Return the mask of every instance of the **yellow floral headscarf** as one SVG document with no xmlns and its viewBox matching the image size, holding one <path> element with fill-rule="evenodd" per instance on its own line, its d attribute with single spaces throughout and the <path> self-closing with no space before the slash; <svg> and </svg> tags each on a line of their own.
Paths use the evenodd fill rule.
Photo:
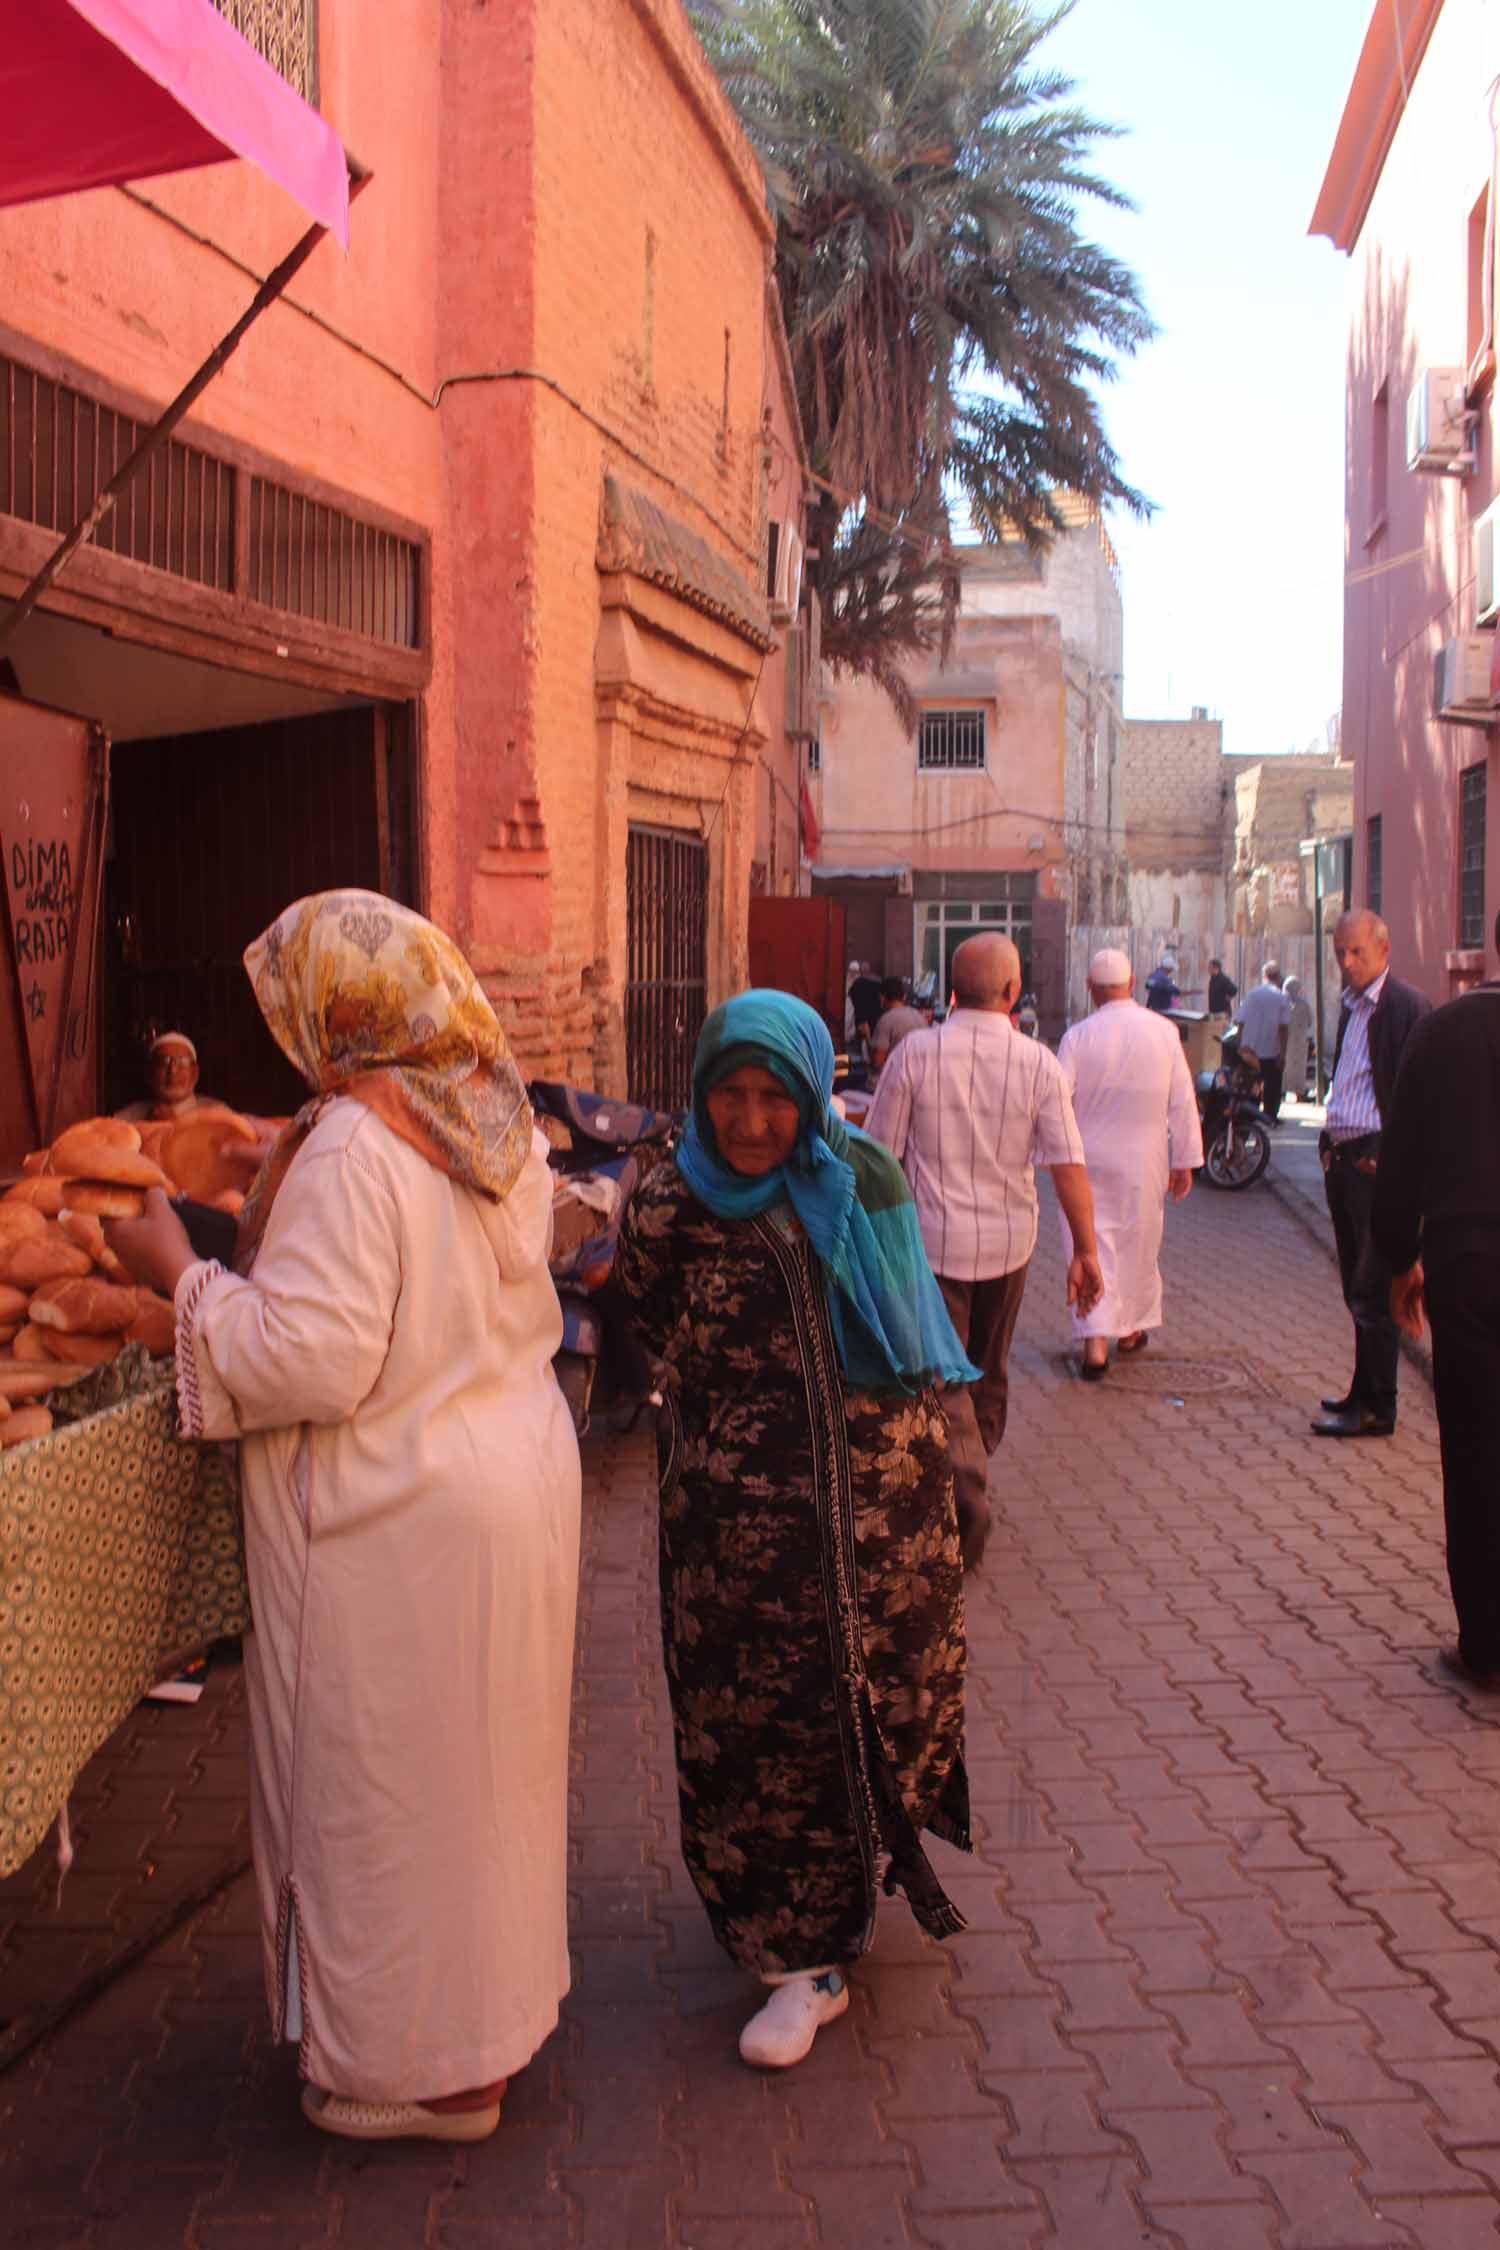
<svg viewBox="0 0 1500 2250">
<path fill-rule="evenodd" d="M 452 941 L 418 914 L 375 893 L 349 890 L 316 894 L 293 903 L 246 951 L 243 958 L 262 1013 L 277 1044 L 316 1092 L 276 1143 L 242 1215 L 240 1261 L 258 1240 L 284 1173 L 329 1098 L 348 1094 L 364 1103 L 437 1168 L 489 1197 L 502 1198 L 520 1175 L 531 1149 L 532 1117 L 524 1086 L 496 1017 L 475 976 Z"/>
</svg>

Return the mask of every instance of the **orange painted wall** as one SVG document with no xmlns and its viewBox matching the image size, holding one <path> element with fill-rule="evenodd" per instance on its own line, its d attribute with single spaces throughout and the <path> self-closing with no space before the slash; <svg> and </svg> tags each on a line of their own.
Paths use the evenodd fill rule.
<svg viewBox="0 0 1500 2250">
<path fill-rule="evenodd" d="M 612 472 L 670 512 L 759 590 L 765 572 L 764 298 L 772 238 L 760 173 L 677 0 L 388 0 L 375 39 L 360 0 L 321 0 L 320 106 L 373 177 L 355 202 L 348 259 L 327 243 L 204 396 L 192 422 L 413 521 L 430 534 L 432 674 L 421 704 L 427 908 L 470 949 L 513 1026 L 524 1063 L 591 1079 L 616 1055 L 624 947 L 623 793 L 650 785 L 650 771 L 606 775 L 598 741 L 594 669 L 602 615 L 595 557 L 603 476 Z M 302 232 L 302 214 L 246 164 L 0 213 L 0 321 L 108 380 L 163 404 L 244 307 L 255 284 Z M 721 892 L 720 982 L 741 958 L 753 799 L 746 771 L 694 773 L 681 746 L 666 781 L 685 824 L 701 834 L 717 810 Z M 751 767 L 763 719 L 748 709 L 742 759 Z"/>
</svg>

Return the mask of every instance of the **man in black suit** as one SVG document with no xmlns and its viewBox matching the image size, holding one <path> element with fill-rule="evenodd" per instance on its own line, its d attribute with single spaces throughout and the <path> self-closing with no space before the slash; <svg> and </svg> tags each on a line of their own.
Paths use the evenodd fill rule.
<svg viewBox="0 0 1500 2250">
<path fill-rule="evenodd" d="M 1371 1232 L 1371 1213 L 1381 1159 L 1383 1133 L 1409 1037 L 1430 1006 L 1422 994 L 1389 973 L 1389 930 L 1377 915 L 1365 908 L 1343 915 L 1335 930 L 1334 945 L 1344 989 L 1325 1129 L 1319 1143 L 1345 1301 L 1355 1324 L 1355 1367 L 1344 1397 L 1323 1400 L 1324 1414 L 1311 1422 L 1314 1434 L 1337 1438 L 1389 1436 L 1395 1428 L 1399 1335 L 1388 1304 L 1392 1273 Z"/>
<path fill-rule="evenodd" d="M 1411 1033 L 1382 1141 L 1371 1223 L 1380 1253 L 1394 1271 L 1390 1308 L 1400 1328 L 1421 1335 L 1424 1309 L 1432 1327 L 1434 1384 L 1440 1433 L 1448 1572 L 1459 1628 L 1457 1641 L 1438 1650 L 1443 1668 L 1482 1691 L 1500 1694 L 1500 1369 L 1500 982 L 1488 982 L 1437 1009 Z"/>
</svg>

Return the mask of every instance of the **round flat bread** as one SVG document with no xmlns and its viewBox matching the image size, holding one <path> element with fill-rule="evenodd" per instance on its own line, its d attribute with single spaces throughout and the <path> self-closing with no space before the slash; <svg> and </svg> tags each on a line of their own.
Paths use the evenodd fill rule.
<svg viewBox="0 0 1500 2250">
<path fill-rule="evenodd" d="M 85 1366 L 100 1365 L 115 1358 L 123 1346 L 125 1339 L 122 1332 L 106 1335 L 72 1334 L 52 1329 L 42 1329 L 47 1355 L 66 1364 Z"/>
<path fill-rule="evenodd" d="M 18 1239 L 22 1237 L 43 1238 L 48 1231 L 48 1219 L 45 1213 L 28 1202 L 0 1202 L 0 1239 Z"/>
<path fill-rule="evenodd" d="M 0 1238 L 0 1283 L 29 1292 L 49 1281 L 87 1275 L 92 1264 L 86 1252 L 67 1240 L 58 1229 L 53 1229 L 45 1238 Z"/>
<path fill-rule="evenodd" d="M 175 1352 L 176 1320 L 172 1301 L 144 1288 L 137 1290 L 137 1313 L 125 1332 L 126 1342 L 142 1342 L 153 1357 L 169 1357 Z"/>
<path fill-rule="evenodd" d="M 30 1318 L 35 1325 L 68 1335 L 108 1336 L 122 1333 L 137 1316 L 137 1295 L 134 1286 L 122 1287 L 92 1275 L 79 1278 L 62 1279 L 42 1285 L 31 1295 Z"/>
<path fill-rule="evenodd" d="M 127 1120 L 111 1117 L 97 1116 L 76 1122 L 55 1137 L 51 1145 L 48 1169 L 64 1174 L 71 1169 L 79 1176 L 93 1176 L 83 1158 L 100 1149 L 109 1148 L 124 1153 L 139 1153 L 142 1141 L 137 1127 Z"/>
<path fill-rule="evenodd" d="M 67 1198 L 67 1182 L 50 1174 L 25 1177 L 7 1190 L 3 1200 L 5 1204 L 28 1205 L 49 1216 L 55 1216 Z"/>
<path fill-rule="evenodd" d="M 0 1425 L 0 1448 L 9 1448 L 50 1433 L 53 1427 L 52 1416 L 44 1406 L 26 1405 L 14 1409 Z"/>
<path fill-rule="evenodd" d="M 144 1191 L 139 1188 L 103 1182 L 72 1180 L 57 1183 L 65 1192 L 67 1209 L 104 1218 L 132 1218 L 142 1216 L 145 1208 Z"/>
<path fill-rule="evenodd" d="M 226 1107 L 202 1106 L 172 1128 L 161 1146 L 159 1162 L 181 1191 L 199 1201 L 211 1202 L 226 1191 L 243 1189 L 247 1183 L 244 1163 L 225 1160 L 224 1145 L 253 1146 L 259 1141 L 257 1131 L 246 1119 Z"/>
</svg>

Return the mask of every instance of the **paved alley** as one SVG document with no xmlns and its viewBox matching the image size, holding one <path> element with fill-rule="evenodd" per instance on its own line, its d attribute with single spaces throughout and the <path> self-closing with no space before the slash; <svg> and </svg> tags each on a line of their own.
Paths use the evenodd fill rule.
<svg viewBox="0 0 1500 2250">
<path fill-rule="evenodd" d="M 1031 2250 L 1168 2250 L 1472 2250 L 1496 2243 L 1500 2206 L 1500 1715 L 1433 1676 L 1433 1647 L 1449 1628 L 1431 1395 L 1409 1365 L 1395 1440 L 1318 1448 L 1307 1415 L 1348 1373 L 1348 1327 L 1325 1249 L 1266 1188 L 1224 1197 L 1199 1188 L 1168 1220 L 1167 1325 L 1144 1358 L 1088 1387 L 1069 1368 L 1054 1212 L 1045 1215 L 1017 1350 L 1011 1435 L 992 1479 L 998 1525 L 970 1603 L 969 1758 L 979 1829 L 974 1857 L 933 1849 L 969 1930 L 942 1948 L 889 1904 L 848 2016 L 788 2075 L 753 2077 L 734 2051 L 748 1990 L 715 1949 L 677 1856 L 670 1735 L 656 1643 L 652 1487 L 641 1441 L 591 1447 L 576 1724 L 573 1993 L 557 2036 L 510 2092 L 499 2134 L 472 2152 L 320 2141 L 297 2115 L 294 2060 L 267 2047 L 240 1819 L 238 1672 L 223 1668 L 197 1712 L 154 1708 L 80 1793 L 80 1857 L 57 1915 L 38 1863 L 0 1889 L 0 2018 L 45 2007 L 46 1993 L 104 1958 L 133 1913 L 138 1957 L 0 2075 L 0 2209 L 9 2250 L 693 2250 Z M 169 1883 L 179 1823 L 219 1890 L 154 1941 L 140 1904 L 144 1864 Z"/>
</svg>

